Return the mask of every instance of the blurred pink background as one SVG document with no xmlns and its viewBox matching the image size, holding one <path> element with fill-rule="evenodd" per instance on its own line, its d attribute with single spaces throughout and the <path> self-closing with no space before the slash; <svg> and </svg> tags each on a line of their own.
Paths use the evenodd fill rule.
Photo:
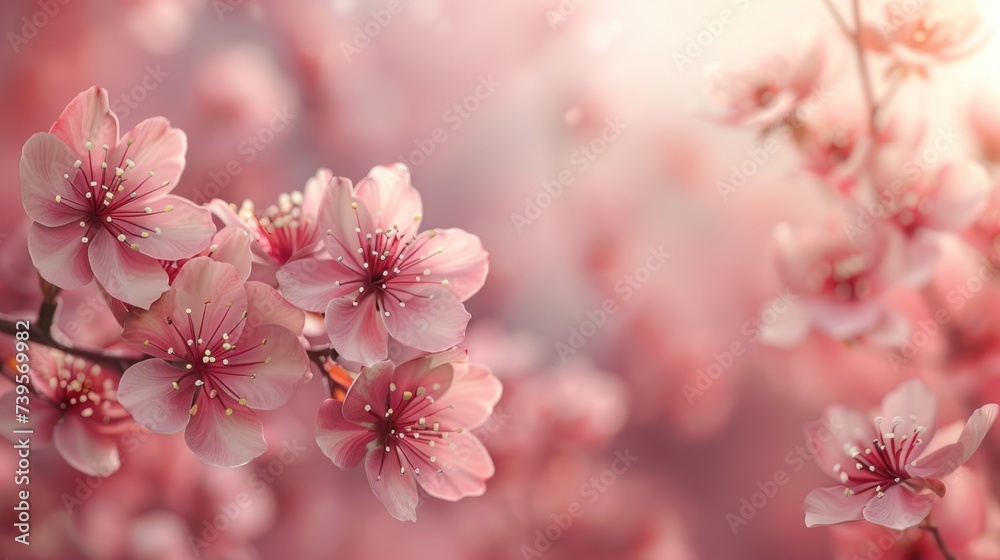
<svg viewBox="0 0 1000 560">
<path fill-rule="evenodd" d="M 487 3 L 398 0 L 9 0 L 0 5 L 3 125 L 0 135 L 0 170 L 8 203 L 0 206 L 6 312 L 15 312 L 36 284 L 25 259 L 18 173 L 21 146 L 31 134 L 47 129 L 73 95 L 95 84 L 107 89 L 124 131 L 149 116 L 163 115 L 188 134 L 187 168 L 175 192 L 202 204 L 213 198 L 270 205 L 281 192 L 298 191 L 320 166 L 357 181 L 374 165 L 404 161 L 423 197 L 427 227 L 461 227 L 480 236 L 492 259 L 486 287 L 469 302 L 471 355 L 494 369 L 506 388 L 493 420 L 478 432 L 498 467 L 485 496 L 454 503 L 426 501 L 414 525 L 388 517 L 360 471 L 339 471 L 315 446 L 312 425 L 324 391 L 317 379 L 301 387 L 292 405 L 264 416 L 270 451 L 247 466 L 228 470 L 202 465 L 176 436 L 144 435 L 124 443 L 123 469 L 107 480 L 91 479 L 69 468 L 52 449 L 36 449 L 32 458 L 32 545 L 25 548 L 12 542 L 14 450 L 0 446 L 3 554 L 16 558 L 167 559 L 200 558 L 628 559 L 663 560 L 875 558 L 885 529 L 806 529 L 802 499 L 826 479 L 803 446 L 802 427 L 835 402 L 866 409 L 919 368 L 928 368 L 943 424 L 967 417 L 965 405 L 995 402 L 1000 384 L 949 378 L 950 365 L 932 348 L 899 373 L 882 356 L 819 338 L 791 351 L 765 347 L 753 336 L 763 305 L 781 293 L 770 247 L 775 224 L 819 224 L 828 216 L 829 199 L 790 144 L 779 144 L 736 191 L 722 197 L 718 187 L 762 145 L 756 131 L 713 124 L 706 71 L 713 63 L 746 67 L 768 52 L 800 49 L 803 40 L 827 40 L 828 108 L 856 109 L 861 101 L 851 53 L 820 1 L 719 0 L 703 1 L 521 0 Z M 902 122 L 919 114 L 931 129 L 954 128 L 956 153 L 979 154 L 981 137 L 968 124 L 1000 116 L 989 92 L 999 84 L 1000 48 L 994 38 L 968 59 L 935 69 L 931 81 L 911 80 L 892 106 Z M 1000 435 L 988 436 L 982 467 L 971 482 L 990 489 L 1000 471 Z M 994 492 L 968 492 L 995 540 L 1000 512 Z M 982 1 L 981 16 L 989 26 L 1000 21 L 1000 6 Z M 986 359 L 966 366 L 970 375 L 996 375 Z"/>
</svg>

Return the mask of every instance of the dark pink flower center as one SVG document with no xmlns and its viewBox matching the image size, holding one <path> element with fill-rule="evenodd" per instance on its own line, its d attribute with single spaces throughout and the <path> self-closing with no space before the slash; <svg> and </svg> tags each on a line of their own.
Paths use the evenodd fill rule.
<svg viewBox="0 0 1000 560">
<path fill-rule="evenodd" d="M 843 251 L 827 255 L 814 266 L 809 280 L 811 288 L 817 293 L 826 294 L 832 294 L 838 299 L 845 301 L 852 301 L 863 300 L 871 296 L 874 288 L 870 275 L 868 258 L 862 253 L 850 251 Z"/>
<path fill-rule="evenodd" d="M 911 460 L 915 447 L 923 442 L 920 436 L 925 430 L 924 426 L 918 424 L 917 419 L 911 416 L 910 421 L 914 428 L 908 432 L 900 427 L 905 423 L 901 417 L 895 417 L 890 423 L 891 431 L 883 430 L 883 418 L 879 417 L 875 419 L 876 429 L 881 438 L 873 439 L 870 445 L 862 443 L 845 444 L 844 451 L 853 462 L 853 466 L 843 466 L 839 463 L 834 466 L 834 472 L 846 486 L 845 495 L 849 495 L 874 490 L 877 498 L 882 498 L 886 489 L 895 484 L 899 484 L 910 487 L 906 466 Z"/>
<path fill-rule="evenodd" d="M 76 160 L 74 165 L 77 169 L 75 177 L 65 173 L 64 178 L 76 195 L 72 199 L 55 196 L 56 202 L 80 213 L 81 243 L 88 243 L 99 228 L 105 229 L 121 242 L 129 244 L 132 249 L 139 250 L 141 240 L 163 233 L 158 227 L 149 232 L 140 224 L 149 215 L 170 212 L 174 209 L 168 204 L 158 211 L 149 206 L 140 207 L 143 202 L 159 191 L 169 186 L 169 181 L 164 181 L 160 186 L 139 192 L 154 175 L 152 170 L 137 183 L 130 182 L 129 172 L 135 168 L 135 163 L 126 156 L 135 139 L 129 138 L 126 142 L 126 147 L 117 163 L 109 161 L 110 146 L 103 145 L 103 160 L 96 162 L 93 157 L 93 144 L 89 141 L 83 146 L 87 153 L 87 161 Z"/>
<path fill-rule="evenodd" d="M 303 211 L 304 195 L 298 191 L 290 193 L 282 193 L 279 197 L 277 205 L 270 206 L 260 215 L 256 214 L 253 203 L 247 199 L 237 213 L 243 221 L 255 229 L 254 236 L 261 249 L 277 263 L 283 264 L 289 261 L 296 252 L 316 242 L 317 225 L 314 217 L 306 215 Z"/>
<path fill-rule="evenodd" d="M 100 366 L 80 358 L 67 355 L 60 351 L 51 349 L 52 367 L 43 369 L 36 381 L 40 393 L 54 405 L 63 411 L 63 415 L 74 414 L 101 424 L 110 424 L 128 419 L 128 414 L 117 400 L 117 381 L 120 374 L 113 374 L 106 371 Z"/>
</svg>

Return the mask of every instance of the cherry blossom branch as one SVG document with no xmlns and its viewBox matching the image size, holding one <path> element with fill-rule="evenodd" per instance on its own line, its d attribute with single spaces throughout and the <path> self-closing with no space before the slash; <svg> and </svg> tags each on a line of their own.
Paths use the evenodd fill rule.
<svg viewBox="0 0 1000 560">
<path fill-rule="evenodd" d="M 851 37 L 855 34 L 850 29 L 846 21 L 837 8 L 833 5 L 832 0 L 823 0 L 824 4 L 830 12 L 833 18 L 840 29 L 846 36 Z"/>
<path fill-rule="evenodd" d="M 132 360 L 118 356 L 112 356 L 101 352 L 71 347 L 61 344 L 52 337 L 51 332 L 52 319 L 56 306 L 43 303 L 39 313 L 39 318 L 31 322 L 28 330 L 30 342 L 46 346 L 92 361 L 118 366 L 124 363 L 134 363 L 139 360 Z M 0 317 L 0 332 L 13 336 L 19 331 L 23 332 L 23 329 L 18 329 L 16 325 L 18 321 Z M 43 327 L 47 324 L 48 328 Z"/>
<path fill-rule="evenodd" d="M 932 534 L 936 542 L 936 543 L 942 554 L 947 560 L 958 560 L 947 548 L 939 531 L 938 527 L 925 520 L 920 527 Z"/>
<path fill-rule="evenodd" d="M 337 358 L 339 354 L 332 346 L 326 345 L 307 348 L 307 354 L 311 362 L 318 366 L 322 375 L 324 384 L 331 398 L 337 398 L 337 392 L 345 393 L 349 387 L 344 385 L 336 380 L 326 365 Z"/>
</svg>

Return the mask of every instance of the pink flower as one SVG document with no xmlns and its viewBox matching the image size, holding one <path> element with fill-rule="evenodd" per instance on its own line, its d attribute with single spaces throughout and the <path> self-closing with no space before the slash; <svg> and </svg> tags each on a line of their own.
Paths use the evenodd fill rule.
<svg viewBox="0 0 1000 560">
<path fill-rule="evenodd" d="M 364 459 L 370 485 L 391 515 L 397 519 L 415 521 L 419 486 L 430 496 L 451 501 L 484 494 L 486 482 L 494 473 L 493 463 L 486 449 L 470 431 L 486 422 L 501 394 L 501 384 L 485 366 L 468 362 L 464 352 L 454 350 L 411 360 L 396 366 L 388 360 L 364 368 L 349 390 L 343 403 L 330 398 L 323 403 L 316 420 L 316 437 L 319 447 L 340 469 L 354 468 Z"/>
<path fill-rule="evenodd" d="M 81 358 L 68 355 L 58 350 L 30 343 L 30 381 L 36 395 L 30 396 L 29 415 L 31 423 L 27 425 L 14 424 L 14 413 L 17 397 L 13 390 L 0 397 L 0 406 L 12 412 L 3 419 L 3 432 L 11 435 L 14 428 L 33 428 L 32 441 L 36 444 L 44 444 L 52 441 L 60 455 L 74 468 L 88 475 L 105 477 L 117 471 L 121 465 L 118 443 L 121 436 L 135 426 L 117 398 L 118 381 L 121 374 Z"/>
<path fill-rule="evenodd" d="M 786 224 L 778 225 L 774 235 L 775 256 L 779 276 L 788 294 L 766 306 L 780 311 L 771 323 L 762 325 L 761 340 L 768 344 L 785 347 L 799 344 L 813 328 L 837 340 L 848 340 L 864 337 L 887 343 L 900 342 L 908 332 L 908 326 L 901 315 L 887 306 L 883 296 L 897 282 L 901 280 L 906 269 L 900 236 L 895 230 L 869 222 L 867 230 L 848 222 L 846 230 L 832 222 L 821 228 L 795 231 Z"/>
<path fill-rule="evenodd" d="M 183 170 L 186 139 L 182 131 L 171 128 L 163 117 L 147 119 L 119 139 L 118 117 L 109 109 L 107 91 L 94 87 L 78 95 L 67 107 L 48 133 L 36 133 L 24 145 L 20 166 L 23 206 L 33 221 L 28 238 L 32 261 L 44 279 L 66 290 L 80 287 L 95 279 L 112 296 L 145 309 L 168 287 L 168 277 L 156 259 L 172 260 L 188 257 L 206 247 L 215 229 L 209 212 L 182 198 L 168 194 Z"/>
<path fill-rule="evenodd" d="M 318 226 L 318 215 L 324 191 L 334 177 L 328 169 L 320 169 L 315 176 L 307 181 L 303 192 L 282 193 L 278 199 L 278 204 L 269 206 L 259 215 L 252 201 L 246 199 L 239 208 L 220 199 L 215 199 L 208 205 L 225 225 L 242 228 L 253 236 L 252 248 L 254 269 L 254 278 L 269 284 L 276 285 L 275 274 L 281 266 L 298 259 L 315 256 L 322 246 L 323 237 Z"/>
<path fill-rule="evenodd" d="M 711 84 L 708 92 L 722 109 L 722 113 L 711 118 L 725 124 L 766 128 L 791 117 L 798 107 L 817 87 L 826 63 L 826 51 L 824 43 L 818 42 L 810 46 L 795 49 L 795 55 L 791 56 L 786 52 L 773 54 L 760 62 L 756 67 L 740 71 L 727 70 L 716 63 L 705 70 Z"/>
<path fill-rule="evenodd" d="M 172 284 L 183 266 L 193 258 L 202 257 L 207 257 L 215 261 L 224 262 L 234 266 L 242 282 L 246 282 L 250 275 L 252 265 L 250 247 L 251 240 L 249 234 L 244 230 L 235 226 L 227 226 L 220 230 L 212 237 L 211 244 L 199 253 L 190 258 L 168 261 L 162 260 L 158 261 L 168 275 L 168 282 Z M 108 305 L 119 324 L 123 324 L 126 316 L 134 307 L 103 292 Z"/>
<path fill-rule="evenodd" d="M 918 380 L 909 380 L 883 398 L 880 415 L 872 422 L 860 412 L 840 407 L 832 407 L 827 411 L 826 422 L 809 424 L 806 429 L 807 441 L 822 443 L 817 452 L 817 462 L 842 485 L 814 490 L 805 499 L 806 525 L 812 527 L 864 520 L 893 529 L 902 530 L 916 526 L 929 514 L 934 505 L 945 492 L 945 484 L 939 479 L 953 472 L 971 457 L 996 419 L 1000 405 L 989 404 L 973 412 L 957 440 L 947 443 L 934 440 L 936 399 L 924 383 Z"/>
<path fill-rule="evenodd" d="M 955 60 L 967 56 L 984 44 L 990 34 L 982 23 L 982 17 L 971 0 L 924 0 L 918 3 L 907 0 L 891 0 L 884 3 L 882 18 L 869 20 L 862 28 L 861 34 L 864 44 L 871 49 L 892 55 L 900 66 L 926 74 L 926 66 Z"/>
<path fill-rule="evenodd" d="M 266 451 L 261 422 L 252 409 L 271 410 L 286 404 L 309 369 L 307 357 L 297 337 L 304 323 L 303 313 L 287 303 L 270 287 L 253 281 L 243 284 L 233 266 L 201 256 L 183 265 L 171 288 L 147 310 L 135 309 L 126 317 L 123 335 L 126 341 L 156 358 L 140 362 L 125 371 L 119 391 L 119 400 L 138 422 L 157 433 L 174 433 L 184 430 L 188 447 L 204 461 L 219 466 L 239 466 Z"/>
<path fill-rule="evenodd" d="M 401 343 L 426 352 L 442 351 L 461 342 L 470 316 L 462 303 L 478 291 L 484 283 L 488 268 L 488 256 L 477 237 L 459 229 L 435 230 L 418 233 L 422 208 L 419 193 L 411 186 L 409 172 L 403 164 L 376 167 L 354 189 L 348 179 L 335 178 L 326 192 L 320 214 L 320 229 L 327 233 L 324 249 L 334 260 L 306 259 L 287 264 L 277 273 L 282 293 L 294 304 L 308 311 L 324 312 L 328 336 L 339 353 L 347 360 L 369 364 L 386 359 L 389 336 Z"/>
</svg>

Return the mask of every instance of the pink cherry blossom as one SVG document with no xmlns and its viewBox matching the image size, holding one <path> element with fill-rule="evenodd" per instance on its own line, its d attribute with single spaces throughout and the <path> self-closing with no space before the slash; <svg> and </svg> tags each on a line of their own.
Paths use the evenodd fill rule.
<svg viewBox="0 0 1000 560">
<path fill-rule="evenodd" d="M 252 248 L 254 269 L 254 279 L 276 286 L 275 274 L 281 266 L 296 260 L 316 255 L 322 246 L 323 237 L 318 226 L 318 216 L 324 191 L 334 177 L 328 169 L 321 169 L 307 181 L 304 190 L 281 194 L 276 205 L 270 205 L 259 215 L 251 199 L 245 200 L 240 207 L 215 198 L 208 206 L 225 225 L 241 227 L 253 236 Z"/>
<path fill-rule="evenodd" d="M 419 487 L 430 496 L 449 501 L 484 494 L 486 481 L 495 473 L 493 463 L 487 451 L 471 431 L 486 422 L 501 394 L 501 384 L 485 366 L 468 362 L 464 352 L 453 351 L 421 357 L 396 365 L 389 361 L 378 362 L 363 369 L 342 402 L 330 398 L 323 403 L 316 420 L 316 440 L 323 452 L 341 469 L 356 467 L 364 459 L 370 485 L 391 515 L 397 519 L 415 521 Z"/>
<path fill-rule="evenodd" d="M 212 237 L 211 244 L 199 253 L 189 258 L 168 261 L 164 260 L 158 261 L 168 275 L 168 282 L 172 284 L 183 266 L 192 259 L 198 257 L 207 257 L 213 260 L 230 264 L 235 267 L 241 281 L 246 282 L 250 275 L 252 265 L 250 247 L 251 239 L 248 233 L 241 228 L 234 226 L 226 226 L 220 230 Z M 135 307 L 103 292 L 108 305 L 118 322 L 122 325 L 127 314 Z"/>
<path fill-rule="evenodd" d="M 718 64 L 711 65 L 706 71 L 710 81 L 709 93 L 720 107 L 722 112 L 710 118 L 725 124 L 766 128 L 789 118 L 806 98 L 815 92 L 826 64 L 826 48 L 824 42 L 818 41 L 813 44 L 794 50 L 794 56 L 785 52 L 772 54 L 762 60 L 754 67 L 743 70 L 727 69 Z"/>
<path fill-rule="evenodd" d="M 860 412 L 842 407 L 831 407 L 826 414 L 825 422 L 809 424 L 806 429 L 807 440 L 818 443 L 817 462 L 841 485 L 814 490 L 805 499 L 806 525 L 812 527 L 864 520 L 893 529 L 902 530 L 919 525 L 945 491 L 945 483 L 941 479 L 963 465 L 977 449 L 996 419 L 1000 406 L 991 403 L 974 411 L 957 439 L 946 443 L 935 439 L 936 397 L 921 380 L 909 380 L 883 399 L 880 413 L 871 420 Z"/>
<path fill-rule="evenodd" d="M 172 128 L 162 116 L 145 120 L 120 138 L 117 115 L 109 109 L 107 90 L 94 87 L 82 93 L 70 103 L 48 133 L 36 133 L 24 145 L 20 166 L 23 206 L 32 220 L 28 243 L 33 263 L 43 278 L 64 290 L 80 287 L 95 279 L 112 296 L 145 309 L 167 288 L 168 278 L 156 259 L 174 260 L 188 257 L 207 247 L 214 229 L 209 212 L 186 200 L 169 194 L 184 169 L 186 138 L 183 132 Z"/>
<path fill-rule="evenodd" d="M 418 233 L 423 211 L 419 193 L 411 186 L 409 171 L 402 163 L 387 167 L 375 167 L 354 189 L 348 179 L 335 178 L 326 192 L 320 214 L 320 229 L 327 234 L 324 246 L 331 259 L 306 259 L 287 264 L 277 273 L 282 293 L 291 302 L 307 311 L 324 312 L 327 333 L 336 350 L 347 360 L 369 364 L 386 359 L 389 336 L 405 345 L 427 352 L 443 351 L 461 342 L 470 316 L 462 303 L 478 291 L 484 283 L 488 268 L 488 257 L 478 237 L 458 229 L 434 230 Z"/>
<path fill-rule="evenodd" d="M 294 309 L 270 287 L 256 282 L 243 283 L 232 265 L 199 256 L 182 267 L 170 289 L 147 310 L 135 309 L 126 317 L 123 336 L 127 342 L 155 357 L 132 366 L 123 375 L 118 398 L 136 420 L 156 433 L 174 433 L 184 430 L 188 447 L 206 463 L 222 466 L 239 466 L 266 451 L 261 422 L 253 410 L 271 410 L 287 403 L 309 368 L 305 351 L 297 337 L 305 320 L 301 311 Z"/>
<path fill-rule="evenodd" d="M 861 35 L 862 41 L 868 48 L 891 55 L 902 67 L 926 74 L 926 66 L 951 61 L 967 56 L 983 45 L 990 35 L 982 22 L 982 16 L 978 13 L 973 0 L 924 0 L 920 2 L 905 0 L 890 0 L 882 5 L 882 18 L 870 18 L 862 28 Z"/>
<path fill-rule="evenodd" d="M 815 329 L 837 340 L 849 340 L 862 337 L 886 343 L 899 342 L 909 332 L 904 317 L 887 305 L 884 295 L 894 284 L 902 279 L 906 270 L 900 234 L 894 230 L 869 221 L 867 230 L 850 223 L 830 222 L 819 228 L 803 228 L 797 231 L 786 224 L 778 225 L 774 235 L 775 258 L 779 276 L 789 293 L 770 304 L 774 309 L 781 310 L 773 323 L 762 326 L 761 341 L 776 346 L 793 346 L 801 342 L 810 331 Z"/>
<path fill-rule="evenodd" d="M 17 395 L 13 390 L 0 397 L 0 406 L 12 412 L 0 421 L 4 433 L 11 437 L 15 428 L 31 428 L 34 432 L 31 437 L 33 443 L 45 444 L 51 441 L 61 456 L 74 468 L 88 475 L 105 477 L 120 469 L 119 439 L 126 431 L 134 429 L 135 425 L 117 398 L 118 383 L 121 373 L 84 359 L 67 354 L 62 351 L 38 345 L 31 345 L 30 378 L 35 394 L 30 397 L 30 425 L 14 424 L 14 412 Z"/>
</svg>

